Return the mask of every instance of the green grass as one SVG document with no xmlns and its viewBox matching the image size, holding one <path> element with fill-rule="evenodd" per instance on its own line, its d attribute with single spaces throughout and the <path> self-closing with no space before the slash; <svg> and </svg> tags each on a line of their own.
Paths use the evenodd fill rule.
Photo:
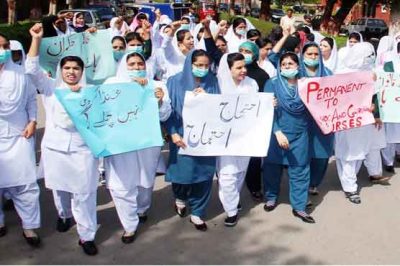
<svg viewBox="0 0 400 266">
<path fill-rule="evenodd" d="M 277 26 L 277 24 L 267 21 L 262 20 L 248 16 L 246 16 L 247 20 L 248 18 L 252 24 L 261 32 L 263 36 L 267 36 L 271 31 L 273 28 Z M 236 16 L 231 16 L 227 13 L 225 12 L 220 14 L 220 19 L 223 19 L 228 21 L 232 21 Z"/>
</svg>

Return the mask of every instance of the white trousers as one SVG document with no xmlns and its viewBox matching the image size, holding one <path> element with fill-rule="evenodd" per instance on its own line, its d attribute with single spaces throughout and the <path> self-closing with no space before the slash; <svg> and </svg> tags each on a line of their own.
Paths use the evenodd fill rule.
<svg viewBox="0 0 400 266">
<path fill-rule="evenodd" d="M 2 207 L 2 194 L 7 193 L 13 201 L 16 210 L 19 216 L 22 221 L 22 225 L 23 229 L 36 229 L 40 227 L 40 209 L 39 198 L 40 190 L 38 184 L 35 182 L 27 185 L 5 188 L 0 188 L 0 225 L 4 225 L 4 215 Z"/>
<path fill-rule="evenodd" d="M 363 160 L 359 160 L 347 161 L 336 158 L 336 163 L 338 174 L 342 187 L 343 191 L 348 192 L 355 192 L 358 190 L 357 181 L 357 175 L 360 169 Z"/>
<path fill-rule="evenodd" d="M 384 165 L 389 166 L 393 166 L 395 158 L 397 145 L 398 146 L 400 146 L 400 145 L 392 143 L 388 143 L 386 147 L 385 148 L 381 150 L 382 156 L 383 161 Z"/>
<path fill-rule="evenodd" d="M 110 189 L 110 193 L 113 199 L 117 212 L 118 216 L 123 227 L 126 232 L 130 233 L 135 232 L 137 228 L 139 223 L 139 219 L 137 213 L 138 204 L 137 203 L 138 190 L 136 186 L 134 189 L 128 190 L 114 190 Z"/>
<path fill-rule="evenodd" d="M 138 207 L 137 208 L 137 213 L 142 214 L 146 212 L 150 207 L 151 206 L 152 198 L 153 187 L 147 188 L 143 188 L 145 187 L 138 186 L 138 190 L 137 203 Z"/>
<path fill-rule="evenodd" d="M 77 226 L 77 231 L 81 241 L 94 241 L 97 228 L 96 198 L 97 194 L 96 192 L 90 193 L 85 193 L 79 194 L 56 190 L 53 193 L 54 200 L 57 211 L 60 218 L 69 218 L 73 217 L 76 222 Z"/>
<path fill-rule="evenodd" d="M 219 192 L 219 197 L 225 211 L 229 217 L 236 215 L 238 212 L 237 206 L 238 206 L 240 199 L 240 192 L 242 188 L 245 179 L 246 171 L 233 174 L 224 174 L 220 173 L 218 174 Z"/>
<path fill-rule="evenodd" d="M 377 150 L 373 150 L 368 153 L 364 161 L 364 165 L 366 166 L 369 176 L 381 176 L 382 174 L 382 164 L 381 153 L 379 149 Z"/>
</svg>

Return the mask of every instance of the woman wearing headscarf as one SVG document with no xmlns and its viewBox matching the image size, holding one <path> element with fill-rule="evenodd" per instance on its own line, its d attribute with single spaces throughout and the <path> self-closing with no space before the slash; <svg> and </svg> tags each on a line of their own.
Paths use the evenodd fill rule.
<svg viewBox="0 0 400 266">
<path fill-rule="evenodd" d="M 40 228 L 40 212 L 39 197 L 40 191 L 36 181 L 36 167 L 34 145 L 34 140 L 33 136 L 35 132 L 37 111 L 36 100 L 36 91 L 31 85 L 30 78 L 26 75 L 23 67 L 12 62 L 12 54 L 9 41 L 4 35 L 0 34 L 0 170 L 0 237 L 3 237 L 7 232 L 4 219 L 3 207 L 1 202 L 3 194 L 8 194 L 9 198 L 13 200 L 15 208 L 22 222 L 23 235 L 29 245 L 37 248 L 40 244 L 40 238 L 34 230 Z"/>
<path fill-rule="evenodd" d="M 22 45 L 19 41 L 14 40 L 10 40 L 10 44 L 11 56 L 13 62 L 23 67 L 25 66 L 25 61 L 26 57 L 24 49 Z"/>
<path fill-rule="evenodd" d="M 321 40 L 319 46 L 323 60 L 324 67 L 328 69 L 333 73 L 336 71 L 338 58 L 337 57 L 337 49 L 336 42 L 333 38 L 329 37 L 325 37 L 325 38 Z"/>
<path fill-rule="evenodd" d="M 119 218 L 125 231 L 121 238 L 122 242 L 126 244 L 132 243 L 136 236 L 136 232 L 139 221 L 144 222 L 147 218 L 146 211 L 150 208 L 153 189 L 158 161 L 161 151 L 161 147 L 151 147 L 145 149 L 109 156 L 105 158 L 106 180 L 106 184 L 114 201 Z M 133 52 L 128 54 L 124 61 L 121 64 L 115 77 L 110 78 L 106 80 L 105 84 L 137 82 L 146 90 L 153 90 L 159 104 L 159 115 L 161 123 L 166 121 L 171 112 L 171 108 L 167 90 L 165 86 L 160 82 L 152 80 L 146 79 L 146 63 L 142 54 Z"/>
<path fill-rule="evenodd" d="M 191 213 L 190 222 L 193 223 L 196 229 L 203 231 L 207 230 L 207 226 L 204 220 L 206 209 L 211 195 L 212 181 L 215 171 L 216 160 L 215 157 L 193 156 L 182 155 L 178 154 L 179 147 L 185 149 L 186 145 L 183 140 L 183 126 L 182 113 L 185 94 L 188 90 L 194 93 L 203 93 L 218 94 L 220 90 L 217 80 L 213 74 L 209 72 L 210 62 L 207 53 L 203 50 L 195 50 L 188 53 L 184 64 L 183 71 L 175 75 L 168 79 L 167 86 L 173 111 L 166 123 L 166 127 L 171 139 L 170 145 L 169 164 L 165 180 L 172 183 L 172 187 L 175 198 L 175 211 L 181 217 L 185 216 L 186 212 L 186 203 L 187 201 L 191 209 Z"/>
<path fill-rule="evenodd" d="M 224 222 L 226 226 L 231 227 L 236 225 L 238 218 L 238 209 L 240 209 L 240 193 L 245 177 L 250 158 L 246 156 L 222 156 L 217 159 L 217 165 L 219 188 L 219 197 L 227 216 Z M 246 76 L 248 73 L 246 69 L 245 57 L 240 53 L 232 53 L 230 54 L 225 54 L 221 59 L 217 75 L 221 92 L 221 94 L 254 94 L 258 92 L 259 88 L 255 80 Z M 246 49 L 250 47 L 245 45 Z"/>
<path fill-rule="evenodd" d="M 247 76 L 252 79 L 256 81 L 258 90 L 257 91 L 262 91 L 266 83 L 269 78 L 269 76 L 264 70 L 260 68 L 257 62 L 259 57 L 259 50 L 258 46 L 254 42 L 246 41 L 239 46 L 239 52 L 243 54 L 245 62 L 245 66 L 247 70 Z M 262 201 L 262 196 L 261 181 L 262 183 L 261 170 L 262 158 L 258 157 L 252 157 L 249 164 L 246 175 L 246 184 L 254 200 L 258 201 Z"/>
<path fill-rule="evenodd" d="M 116 36 L 120 36 L 124 37 L 129 30 L 129 28 L 127 24 L 123 19 L 122 17 L 113 17 L 110 21 L 110 26 L 108 30 L 110 34 L 111 39 L 115 37 Z"/>
<path fill-rule="evenodd" d="M 131 32 L 135 32 L 137 29 L 141 28 L 143 23 L 146 21 L 148 22 L 148 18 L 146 14 L 142 12 L 139 12 L 133 19 L 130 25 L 129 24 L 129 28 Z"/>
<path fill-rule="evenodd" d="M 333 155 L 334 135 L 333 133 L 325 135 L 323 134 L 315 120 L 310 117 L 309 126 L 309 150 L 311 159 L 310 164 L 310 187 L 309 192 L 313 195 L 317 195 L 318 193 L 317 187 L 321 184 L 323 178 L 326 173 L 328 166 L 329 158 Z M 325 67 L 322 53 L 316 43 L 306 43 L 302 50 L 302 55 L 300 63 L 300 77 L 310 78 L 311 77 L 323 77 L 332 75 L 332 71 Z"/>
<path fill-rule="evenodd" d="M 97 248 L 94 242 L 97 227 L 96 204 L 98 173 L 97 169 L 98 161 L 93 155 L 83 140 L 63 107 L 54 94 L 56 89 L 78 92 L 81 88 L 86 86 L 84 64 L 81 58 L 74 56 L 67 56 L 61 59 L 59 63 L 55 80 L 50 78 L 40 69 L 38 54 L 43 32 L 41 24 L 35 24 L 30 30 L 32 41 L 26 63 L 26 72 L 30 75 L 33 82 L 43 96 L 43 102 L 46 113 L 46 128 L 43 138 L 41 147 L 46 188 L 53 189 L 54 202 L 58 213 L 57 228 L 58 232 L 67 232 L 72 225 L 72 216 L 76 222 L 79 239 L 79 244 L 87 255 L 97 255 Z"/>
<path fill-rule="evenodd" d="M 269 61 L 268 56 L 270 52 L 271 52 L 273 47 L 272 42 L 267 38 L 263 38 L 262 40 L 261 38 L 256 41 L 256 43 L 259 48 L 260 56 L 259 54 L 258 64 L 269 76 L 271 78 L 275 77 L 277 71 L 274 65 Z"/>
<path fill-rule="evenodd" d="M 378 69 L 383 67 L 385 63 L 385 55 L 387 55 L 387 53 L 391 52 L 395 44 L 394 39 L 392 36 L 384 36 L 380 39 L 377 50 L 376 64 L 375 64 Z"/>
<path fill-rule="evenodd" d="M 186 29 L 178 29 L 181 25 L 181 21 L 177 21 L 170 24 L 173 30 L 168 32 L 168 35 L 164 35 L 163 42 L 161 48 L 164 55 L 165 65 L 166 71 L 167 71 L 163 77 L 165 80 L 174 75 L 182 71 L 183 67 L 185 63 L 186 55 L 193 49 L 194 45 L 194 40 L 192 35 L 190 31 Z"/>
<path fill-rule="evenodd" d="M 307 196 L 310 178 L 310 159 L 308 127 L 310 118 L 305 106 L 299 96 L 297 85 L 297 81 L 299 77 L 299 60 L 296 54 L 292 52 L 287 52 L 280 57 L 278 76 L 268 81 L 263 92 L 273 92 L 277 100 L 277 105 L 275 108 L 272 132 L 268 153 L 264 159 L 263 168 L 264 194 L 266 201 L 263 209 L 268 212 L 273 211 L 276 207 L 280 189 L 280 183 L 284 165 L 288 166 L 289 184 L 289 197 L 293 215 L 299 218 L 304 222 L 309 223 L 315 223 L 314 219 L 308 214 L 305 211 L 308 195 Z"/>
<path fill-rule="evenodd" d="M 400 140 L 400 123 L 384 123 L 386 135 L 386 139 L 387 145 L 382 151 L 382 156 L 386 171 L 391 173 L 395 173 L 394 168 L 394 162 L 396 155 L 396 145 L 399 146 Z M 390 60 L 384 63 L 383 68 L 384 72 L 400 73 L 400 41 L 398 41 L 396 45 L 395 50 L 391 52 Z"/>
<path fill-rule="evenodd" d="M 379 182 L 387 181 L 388 177 L 382 177 L 382 164 L 380 154 L 380 149 L 386 147 L 384 128 L 381 128 L 381 123 L 377 117 L 376 124 L 366 125 L 361 127 L 335 132 L 335 150 L 336 164 L 339 177 L 345 195 L 351 203 L 357 204 L 361 204 L 357 183 L 357 176 L 363 160 L 370 176 L 370 181 L 374 183 Z M 349 50 L 346 57 L 343 62 L 343 67 L 336 73 L 346 73 L 373 70 L 375 62 L 375 54 L 374 47 L 368 42 L 354 44 Z"/>
<path fill-rule="evenodd" d="M 226 34 L 224 37 L 227 40 L 228 44 L 228 51 L 231 53 L 238 52 L 239 45 L 247 40 L 246 38 L 246 34 L 248 30 L 247 23 L 245 19 L 240 17 L 236 17 L 233 21 Z"/>
<path fill-rule="evenodd" d="M 85 24 L 84 15 L 82 12 L 76 12 L 73 17 L 72 23 L 72 27 L 74 30 L 74 31 L 78 33 L 86 31 L 90 27 Z"/>
<path fill-rule="evenodd" d="M 361 33 L 355 31 L 351 33 L 350 33 L 346 43 L 346 46 L 339 49 L 338 54 L 337 70 L 340 71 L 338 70 L 342 71 L 340 70 L 347 67 L 344 66 L 344 61 L 345 61 L 349 54 L 350 48 L 355 45 L 354 44 L 358 43 L 363 42 L 363 38 L 361 34 Z"/>
</svg>

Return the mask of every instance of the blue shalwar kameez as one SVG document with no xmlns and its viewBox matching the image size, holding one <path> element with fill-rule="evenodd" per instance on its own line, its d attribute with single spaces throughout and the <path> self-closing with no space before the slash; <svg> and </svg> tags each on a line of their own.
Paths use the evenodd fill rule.
<svg viewBox="0 0 400 266">
<path fill-rule="evenodd" d="M 309 147 L 310 151 L 310 155 L 311 159 L 310 164 L 310 187 L 318 187 L 321 183 L 323 178 L 326 173 L 328 167 L 329 159 L 333 154 L 334 137 L 334 133 L 324 135 L 315 121 L 310 115 L 309 133 L 310 145 Z M 322 54 L 318 47 L 319 53 L 319 64 L 317 68 L 316 72 L 314 76 L 310 75 L 310 73 L 304 63 L 304 56 L 305 50 L 309 47 L 307 43 L 303 49 L 300 64 L 300 77 L 320 77 L 329 76 L 333 73 L 328 69 L 324 67 Z"/>
<path fill-rule="evenodd" d="M 286 136 L 289 142 L 289 150 L 282 149 L 279 145 L 275 134 L 272 134 L 268 153 L 266 158 L 264 158 L 263 169 L 264 193 L 266 201 L 276 201 L 279 195 L 281 177 L 284 164 L 288 166 L 289 184 L 290 188 L 289 195 L 292 208 L 297 211 L 304 211 L 306 206 L 308 195 L 308 189 L 310 178 L 310 169 L 309 165 L 310 161 L 309 142 L 308 127 L 310 120 L 308 113 L 298 94 L 297 87 L 289 85 L 286 79 L 280 75 L 280 71 L 278 71 L 278 76 L 268 81 L 263 92 L 272 92 L 277 99 L 278 103 L 274 113 L 273 133 L 280 131 Z"/>
<path fill-rule="evenodd" d="M 184 201 L 188 201 L 190 207 L 194 216 L 203 217 L 211 195 L 212 181 L 216 168 L 216 158 L 204 156 L 199 157 L 183 155 L 178 154 L 179 147 L 170 141 L 169 145 L 170 151 L 168 168 L 165 180 L 172 183 L 172 187 L 175 198 Z M 218 94 L 219 90 L 218 82 L 215 76 L 210 73 L 201 80 L 200 84 L 196 84 L 195 80 L 192 73 L 192 51 L 187 56 L 184 66 L 183 71 L 173 76 L 168 79 L 167 86 L 171 101 L 172 113 L 170 117 L 166 122 L 166 127 L 170 135 L 177 133 L 183 137 L 183 127 L 182 112 L 184 101 L 186 91 L 192 91 L 198 87 L 203 88 L 207 93 Z"/>
</svg>

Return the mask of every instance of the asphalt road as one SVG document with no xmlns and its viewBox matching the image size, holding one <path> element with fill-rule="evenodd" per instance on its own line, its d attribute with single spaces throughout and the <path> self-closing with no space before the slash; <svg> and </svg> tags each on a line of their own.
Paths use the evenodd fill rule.
<svg viewBox="0 0 400 266">
<path fill-rule="evenodd" d="M 272 213 L 266 213 L 263 209 L 263 205 L 253 202 L 246 188 L 242 192 L 242 207 L 239 223 L 233 228 L 226 228 L 223 223 L 225 216 L 218 198 L 216 180 L 214 184 L 212 198 L 209 206 L 207 220 L 209 228 L 207 232 L 197 232 L 187 218 L 179 218 L 173 210 L 173 199 L 170 185 L 164 182 L 162 175 L 157 178 L 152 207 L 147 222 L 139 228 L 138 236 L 134 243 L 126 245 L 119 240 L 123 232 L 110 196 L 105 187 L 98 187 L 98 221 L 99 227 L 96 239 L 100 253 L 94 257 L 86 256 L 78 245 L 78 238 L 75 225 L 68 233 L 58 233 L 55 229 L 57 216 L 50 191 L 41 186 L 42 227 L 39 231 L 43 242 L 42 248 L 35 250 L 28 246 L 22 236 L 19 218 L 14 211 L 6 212 L 6 221 L 9 231 L 7 235 L 0 239 L 0 264 L 400 264 L 400 211 L 400 187 L 399 174 L 394 175 L 387 186 L 371 185 L 364 167 L 359 174 L 362 202 L 359 206 L 352 204 L 344 197 L 336 171 L 335 162 L 331 161 L 320 195 L 311 197 L 314 206 L 312 212 L 317 224 L 306 224 L 292 215 L 288 199 L 288 189 L 287 178 L 283 179 L 280 204 Z M 398 164 L 396 170 L 400 172 Z"/>
</svg>

